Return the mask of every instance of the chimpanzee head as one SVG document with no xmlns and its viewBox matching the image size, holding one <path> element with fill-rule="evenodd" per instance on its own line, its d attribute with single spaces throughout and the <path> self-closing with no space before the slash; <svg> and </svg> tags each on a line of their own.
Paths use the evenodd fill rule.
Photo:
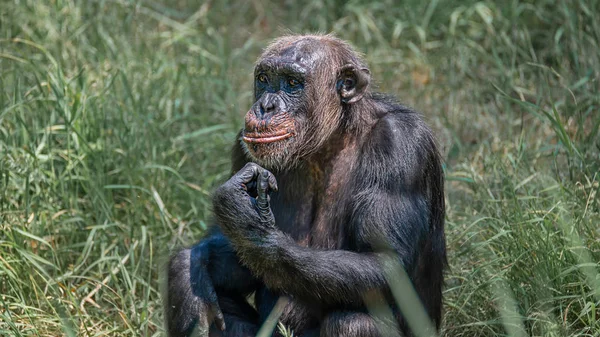
<svg viewBox="0 0 600 337">
<path fill-rule="evenodd" d="M 288 36 L 277 39 L 271 44 L 257 61 L 254 74 L 254 91 L 255 103 L 247 113 L 241 139 L 243 147 L 250 157 L 259 164 L 269 169 L 288 168 L 296 164 L 299 158 L 306 158 L 317 150 L 337 131 L 341 131 L 348 114 L 357 113 L 356 109 L 351 109 L 367 92 L 370 80 L 370 73 L 356 52 L 346 43 L 330 35 L 308 35 L 306 36 Z"/>
</svg>

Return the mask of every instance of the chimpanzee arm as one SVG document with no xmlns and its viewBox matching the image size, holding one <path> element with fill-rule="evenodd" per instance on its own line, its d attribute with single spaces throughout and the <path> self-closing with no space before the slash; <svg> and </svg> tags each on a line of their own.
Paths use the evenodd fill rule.
<svg viewBox="0 0 600 337">
<path fill-rule="evenodd" d="M 387 286 L 382 266 L 381 258 L 390 251 L 382 247 L 387 245 L 399 257 L 398 262 L 410 273 L 416 261 L 417 247 L 427 232 L 427 204 L 423 198 L 416 196 L 392 196 L 383 194 L 373 194 L 370 201 L 364 200 L 360 204 L 369 204 L 377 209 L 356 210 L 359 214 L 354 223 L 346 224 L 355 230 L 354 239 L 359 247 L 364 250 L 360 253 L 346 250 L 321 250 L 300 246 L 291 238 L 275 227 L 265 228 L 263 234 L 251 240 L 235 237 L 232 242 L 244 264 L 271 289 L 278 290 L 308 301 L 316 301 L 325 305 L 343 304 L 361 306 L 362 296 L 369 290 L 375 289 L 386 290 Z M 378 252 L 373 246 L 384 249 Z"/>
<path fill-rule="evenodd" d="M 249 164 L 241 170 L 227 183 L 215 193 L 214 207 L 218 222 L 231 242 L 241 261 L 245 265 L 270 288 L 308 300 L 313 300 L 323 304 L 360 304 L 365 291 L 372 289 L 386 289 L 386 283 L 379 255 L 373 247 L 383 243 L 398 254 L 399 261 L 409 274 L 417 258 L 417 248 L 423 241 L 428 231 L 429 207 L 427 197 L 416 190 L 396 191 L 387 191 L 378 186 L 370 186 L 371 190 L 360 191 L 350 203 L 352 208 L 350 220 L 346 225 L 355 247 L 363 253 L 343 250 L 320 250 L 300 246 L 276 227 L 267 201 L 266 192 L 271 176 L 255 164 Z M 247 196 L 243 199 L 245 183 L 257 176 L 258 194 L 256 199 Z"/>
<path fill-rule="evenodd" d="M 210 257 L 208 261 L 207 270 L 210 276 L 214 286 L 217 290 L 221 290 L 239 293 L 243 295 L 247 295 L 255 290 L 259 282 L 250 272 L 248 268 L 240 264 L 240 262 L 228 239 L 219 231 L 215 231 L 207 240 L 203 241 L 205 248 L 209 253 Z"/>
</svg>

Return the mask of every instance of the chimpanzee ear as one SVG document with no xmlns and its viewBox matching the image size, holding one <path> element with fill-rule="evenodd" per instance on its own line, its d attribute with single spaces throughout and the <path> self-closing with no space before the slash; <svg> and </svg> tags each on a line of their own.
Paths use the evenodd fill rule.
<svg viewBox="0 0 600 337">
<path fill-rule="evenodd" d="M 336 87 L 343 103 L 350 104 L 357 102 L 362 98 L 366 91 L 370 82 L 370 71 L 366 68 L 359 68 L 352 64 L 349 64 L 342 66 L 338 72 L 338 78 L 336 83 Z"/>
</svg>

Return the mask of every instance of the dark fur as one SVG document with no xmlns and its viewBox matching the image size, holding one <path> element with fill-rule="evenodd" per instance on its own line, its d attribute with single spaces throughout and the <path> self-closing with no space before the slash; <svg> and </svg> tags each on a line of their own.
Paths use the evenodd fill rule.
<svg viewBox="0 0 600 337">
<path fill-rule="evenodd" d="M 264 320 L 280 295 L 290 296 L 290 302 L 280 319 L 299 336 L 379 336 L 375 321 L 366 310 L 363 297 L 368 292 L 378 292 L 391 306 L 402 334 L 410 334 L 390 294 L 380 263 L 380 255 L 393 251 L 411 279 L 430 317 L 438 328 L 441 321 L 443 273 L 445 261 L 443 174 L 440 159 L 432 133 L 417 113 L 388 97 L 373 93 L 365 85 L 360 91 L 352 87 L 357 81 L 343 82 L 344 76 L 338 70 L 348 64 L 368 82 L 368 71 L 359 57 L 347 44 L 332 36 L 290 36 L 279 39 L 266 50 L 259 62 L 272 59 L 276 67 L 280 59 L 304 59 L 309 67 L 303 92 L 292 95 L 274 90 L 269 99 L 277 101 L 273 115 L 280 119 L 261 132 L 270 133 L 292 125 L 293 137 L 281 142 L 258 145 L 236 143 L 233 150 L 233 177 L 215 192 L 213 206 L 219 228 L 191 249 L 180 252 L 173 257 L 169 266 L 166 316 L 170 336 L 188 336 L 194 326 L 208 324 L 217 312 L 211 304 L 218 300 L 227 328 L 221 333 L 213 324 L 210 335 L 239 336 L 252 335 Z M 265 119 L 265 93 L 257 92 L 257 104 L 249 113 L 255 124 Z M 245 164 L 252 161 L 266 167 L 274 175 L 260 179 L 262 168 Z M 255 311 L 244 299 L 255 291 Z M 267 191 L 267 179 L 271 190 L 269 203 L 260 190 Z M 274 177 L 279 187 L 275 193 Z"/>
</svg>

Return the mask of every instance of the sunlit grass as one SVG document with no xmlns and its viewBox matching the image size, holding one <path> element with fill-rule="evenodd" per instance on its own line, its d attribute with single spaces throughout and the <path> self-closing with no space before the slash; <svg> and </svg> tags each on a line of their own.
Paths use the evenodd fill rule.
<svg viewBox="0 0 600 337">
<path fill-rule="evenodd" d="M 445 293 L 444 336 L 600 336 L 600 278 L 598 262 L 600 258 L 600 22 L 598 1 L 415 1 L 323 1 L 273 3 L 213 1 L 6 1 L 0 3 L 0 335 L 137 336 L 162 335 L 161 269 L 171 248 L 194 243 L 210 221 L 210 192 L 226 178 L 229 170 L 229 149 L 251 100 L 251 76 L 254 59 L 270 39 L 287 32 L 333 31 L 365 53 L 378 89 L 396 95 L 420 111 L 435 129 L 444 152 L 447 181 L 447 236 L 450 262 Z"/>
</svg>

